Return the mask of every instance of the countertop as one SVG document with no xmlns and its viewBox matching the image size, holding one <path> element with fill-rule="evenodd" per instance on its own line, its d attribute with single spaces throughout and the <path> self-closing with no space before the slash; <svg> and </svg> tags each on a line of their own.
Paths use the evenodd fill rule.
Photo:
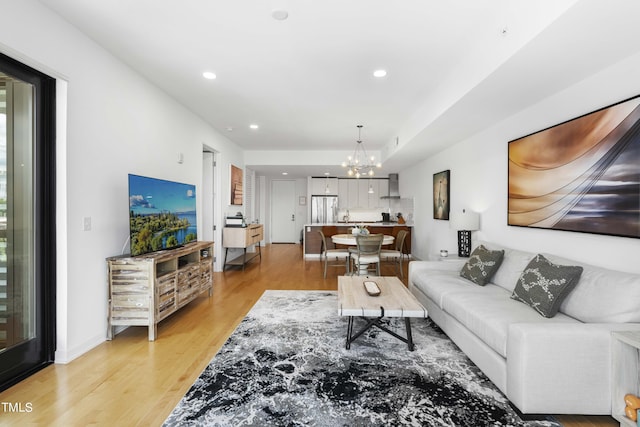
<svg viewBox="0 0 640 427">
<path fill-rule="evenodd" d="M 337 222 L 335 223 L 315 223 L 305 224 L 304 227 L 311 226 L 336 226 L 351 227 L 364 225 L 370 227 L 388 227 L 403 226 L 412 227 L 413 223 L 408 222 L 404 224 L 399 224 L 396 222 Z"/>
</svg>

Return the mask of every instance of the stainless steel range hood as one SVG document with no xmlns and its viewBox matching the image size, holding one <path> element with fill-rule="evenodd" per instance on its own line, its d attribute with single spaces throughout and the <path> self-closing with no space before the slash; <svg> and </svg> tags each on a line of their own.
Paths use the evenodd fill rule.
<svg viewBox="0 0 640 427">
<path fill-rule="evenodd" d="M 384 199 L 400 199 L 399 187 L 398 174 L 396 173 L 394 174 L 389 174 L 388 179 L 389 177 L 389 191 L 388 195 L 384 195 L 379 198 Z"/>
</svg>

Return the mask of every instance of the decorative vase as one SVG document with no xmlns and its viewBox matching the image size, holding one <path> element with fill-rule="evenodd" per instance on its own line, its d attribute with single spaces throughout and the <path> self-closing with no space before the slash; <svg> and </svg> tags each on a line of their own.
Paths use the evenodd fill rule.
<svg viewBox="0 0 640 427">
<path fill-rule="evenodd" d="M 440 256 L 443 257 L 447 257 L 448 255 L 448 250 L 441 250 L 440 252 Z"/>
<path fill-rule="evenodd" d="M 351 233 L 354 235 L 365 235 L 369 234 L 369 230 L 364 227 L 365 226 L 361 227 L 357 226 L 353 228 L 352 227 Z"/>
</svg>

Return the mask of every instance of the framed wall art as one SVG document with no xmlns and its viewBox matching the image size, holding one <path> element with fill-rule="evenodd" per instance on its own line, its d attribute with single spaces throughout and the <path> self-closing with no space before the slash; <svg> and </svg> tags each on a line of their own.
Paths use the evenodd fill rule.
<svg viewBox="0 0 640 427">
<path fill-rule="evenodd" d="M 445 220 L 449 220 L 450 204 L 449 202 L 450 198 L 450 171 L 446 170 L 433 175 L 433 215 L 434 219 Z"/>
<path fill-rule="evenodd" d="M 640 238 L 640 95 L 632 98 L 518 139 L 508 142 L 508 225 L 562 230 Z"/>
<path fill-rule="evenodd" d="M 231 164 L 230 169 L 230 185 L 231 205 L 243 205 L 243 170 Z"/>
</svg>

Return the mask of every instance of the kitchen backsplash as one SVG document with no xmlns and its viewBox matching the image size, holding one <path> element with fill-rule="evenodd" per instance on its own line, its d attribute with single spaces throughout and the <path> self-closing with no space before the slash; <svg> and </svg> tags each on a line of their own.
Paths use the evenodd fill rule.
<svg viewBox="0 0 640 427">
<path fill-rule="evenodd" d="M 414 204 L 413 198 L 402 198 L 400 199 L 389 199 L 389 209 L 383 212 L 390 214 L 390 221 L 397 221 L 397 214 L 401 213 L 406 222 L 413 222 Z M 377 209 L 371 209 L 356 208 L 348 210 L 348 222 L 374 222 L 381 221 L 383 210 Z M 338 215 L 339 221 L 346 221 L 347 210 L 339 210 Z"/>
</svg>

